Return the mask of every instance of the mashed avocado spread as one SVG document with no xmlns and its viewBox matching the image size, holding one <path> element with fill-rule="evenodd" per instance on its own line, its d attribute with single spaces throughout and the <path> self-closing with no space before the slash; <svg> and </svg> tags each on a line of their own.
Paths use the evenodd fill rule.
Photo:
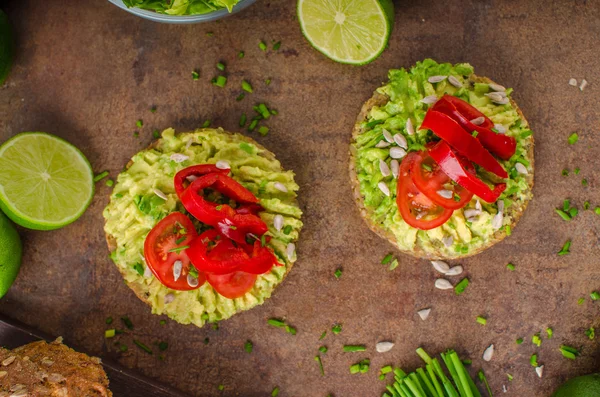
<svg viewBox="0 0 600 397">
<path fill-rule="evenodd" d="M 355 167 L 365 208 L 372 221 L 392 233 L 396 238 L 398 247 L 405 251 L 414 251 L 417 247 L 433 256 L 455 257 L 464 255 L 486 246 L 495 238 L 495 234 L 510 233 L 510 227 L 532 197 L 531 188 L 533 174 L 532 151 L 533 141 L 532 132 L 525 121 L 510 102 L 503 105 L 495 104 L 486 94 L 493 91 L 487 83 L 473 75 L 473 67 L 468 64 L 440 64 L 430 59 L 416 64 L 411 70 L 400 69 L 389 71 L 389 82 L 376 91 L 388 97 L 387 103 L 372 108 L 361 126 L 362 133 L 355 138 L 352 147 L 356 160 Z M 380 159 L 390 165 L 389 147 L 376 147 L 384 138 L 382 131 L 386 130 L 392 135 L 401 134 L 407 139 L 408 151 L 423 150 L 426 143 L 435 139 L 432 131 L 419 129 L 429 106 L 423 99 L 434 95 L 439 98 L 445 94 L 454 95 L 470 103 L 494 122 L 496 131 L 516 138 L 517 144 L 516 153 L 507 161 L 499 160 L 508 173 L 507 188 L 496 203 L 486 203 L 475 196 L 465 208 L 456 211 L 444 225 L 428 231 L 417 230 L 404 222 L 396 206 L 396 178 L 392 175 L 384 177 L 379 167 Z M 477 166 L 477 174 L 491 181 L 495 178 Z M 378 186 L 382 180 L 387 185 L 391 194 L 387 197 Z M 434 76 L 445 76 L 442 81 L 432 83 L 427 80 Z M 406 127 L 409 117 L 414 128 L 414 134 L 410 134 Z M 500 212 L 498 219 L 494 223 L 493 218 Z M 506 93 L 510 97 L 512 90 L 508 89 Z"/>
<path fill-rule="evenodd" d="M 220 9 L 227 8 L 230 13 L 232 10 L 233 6 L 237 4 L 240 0 L 123 0 L 123 3 L 128 7 L 134 7 L 153 11 L 164 14 L 175 15 L 191 15 L 206 14 Z"/>
<path fill-rule="evenodd" d="M 296 260 L 295 250 L 289 250 L 289 245 L 297 240 L 302 226 L 301 217 L 302 213 L 296 202 L 297 185 L 292 171 L 284 171 L 273 155 L 240 134 L 229 134 L 220 129 L 204 129 L 177 135 L 173 129 L 167 129 L 154 147 L 137 153 L 128 168 L 119 175 L 109 204 L 104 211 L 106 233 L 116 246 L 111 257 L 132 289 L 147 300 L 155 314 L 164 314 L 183 324 L 193 323 L 198 326 L 228 318 L 240 311 L 247 310 L 264 302 L 280 282 Z M 259 276 L 253 288 L 245 296 L 235 299 L 227 299 L 216 293 L 208 283 L 193 291 L 175 291 L 164 286 L 154 277 L 145 264 L 143 257 L 143 247 L 146 236 L 157 222 L 173 211 L 183 211 L 183 207 L 175 194 L 173 179 L 178 170 L 197 164 L 215 163 L 220 160 L 227 161 L 231 168 L 231 176 L 258 197 L 265 211 L 259 214 L 269 227 L 268 233 L 272 238 L 268 244 L 274 251 L 282 266 L 273 267 L 270 272 Z M 278 232 L 273 225 L 274 216 L 280 213 L 284 219 L 283 228 Z M 162 192 L 168 200 L 160 197 Z"/>
</svg>

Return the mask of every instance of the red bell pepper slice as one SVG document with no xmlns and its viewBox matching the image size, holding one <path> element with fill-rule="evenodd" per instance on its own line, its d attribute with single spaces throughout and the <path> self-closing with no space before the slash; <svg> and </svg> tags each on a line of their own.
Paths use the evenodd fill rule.
<svg viewBox="0 0 600 397">
<path fill-rule="evenodd" d="M 478 131 L 477 137 L 485 148 L 502 159 L 507 160 L 514 155 L 516 148 L 516 138 L 497 133 L 491 130 L 494 126 L 493 122 L 486 116 L 467 102 L 459 98 L 446 94 L 439 100 L 435 104 L 432 109 L 448 115 L 461 125 L 467 132 Z M 477 126 L 470 121 L 481 117 L 485 120 Z"/>
<path fill-rule="evenodd" d="M 458 157 L 446 142 L 440 141 L 433 147 L 428 150 L 429 154 L 438 164 L 444 173 L 451 179 L 463 187 L 487 202 L 495 202 L 503 191 L 506 189 L 506 184 L 502 183 L 496 184 L 493 190 L 485 183 L 465 168 Z"/>
<path fill-rule="evenodd" d="M 236 199 L 248 200 L 248 194 L 257 199 L 248 191 L 232 179 L 225 175 L 221 174 L 211 173 L 199 177 L 194 181 L 179 195 L 179 197 L 187 211 L 197 219 L 202 222 L 214 227 L 227 237 L 239 243 L 244 243 L 246 239 L 246 235 L 250 233 L 261 236 L 267 232 L 268 228 L 264 221 L 254 213 L 247 213 L 249 207 L 243 207 L 241 214 L 227 204 L 218 204 L 207 201 L 200 193 L 200 190 L 211 187 L 223 193 L 230 193 L 235 190 L 240 190 L 240 188 L 247 191 L 247 193 L 241 194 L 235 193 L 231 198 Z"/>
<path fill-rule="evenodd" d="M 508 175 L 502 166 L 482 145 L 480 141 L 462 128 L 456 121 L 446 114 L 433 110 L 429 110 L 426 115 L 420 129 L 429 129 L 455 149 L 470 160 L 502 178 L 508 178 Z"/>
<path fill-rule="evenodd" d="M 202 164 L 188 167 L 180 171 L 175 175 L 174 182 L 175 190 L 179 197 L 184 190 L 185 190 L 186 182 L 191 182 L 186 178 L 191 177 L 197 177 L 208 174 L 213 173 L 222 174 L 227 175 L 230 170 L 217 168 L 215 164 Z"/>
<path fill-rule="evenodd" d="M 271 251 L 266 247 L 261 246 L 260 241 L 256 241 L 253 245 L 246 243 L 241 243 L 235 244 L 216 229 L 212 229 L 203 233 L 192 241 L 186 252 L 192 263 L 198 270 L 202 272 L 220 275 L 227 274 L 238 271 L 242 271 L 250 274 L 262 274 L 267 272 L 275 265 L 280 265 Z"/>
</svg>

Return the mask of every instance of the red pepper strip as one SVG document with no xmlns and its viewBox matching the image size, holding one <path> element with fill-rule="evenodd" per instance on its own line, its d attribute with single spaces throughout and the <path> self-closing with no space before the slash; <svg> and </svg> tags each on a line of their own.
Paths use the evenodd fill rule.
<svg viewBox="0 0 600 397">
<path fill-rule="evenodd" d="M 235 210 L 237 214 L 251 214 L 256 215 L 260 212 L 264 211 L 263 207 L 257 204 L 243 204 L 239 206 L 235 209 Z"/>
<path fill-rule="evenodd" d="M 224 235 L 239 243 L 244 243 L 248 232 L 260 236 L 268 232 L 268 227 L 262 219 L 256 215 L 252 214 L 238 213 L 230 206 L 226 204 L 219 205 L 208 201 L 203 198 L 199 191 L 205 188 L 212 187 L 218 187 L 216 183 L 219 179 L 229 177 L 219 174 L 212 173 L 202 176 L 196 179 L 179 197 L 187 211 L 193 216 L 200 221 L 216 228 Z"/>
<path fill-rule="evenodd" d="M 478 140 L 466 131 L 454 120 L 449 116 L 443 113 L 433 110 L 429 110 L 426 115 L 420 129 L 430 129 L 437 135 L 451 146 L 470 160 L 481 166 L 485 169 L 503 178 L 508 178 L 508 174 L 500 164 L 482 145 Z"/>
<path fill-rule="evenodd" d="M 179 197 L 185 189 L 185 183 L 190 182 L 187 178 L 191 176 L 196 177 L 212 173 L 215 173 L 227 175 L 230 171 L 227 169 L 221 169 L 217 168 L 215 164 L 202 164 L 188 167 L 180 171 L 175 175 L 174 182 L 175 189 Z"/>
<path fill-rule="evenodd" d="M 457 156 L 446 142 L 440 141 L 432 148 L 428 150 L 429 154 L 438 164 L 444 173 L 451 179 L 469 191 L 481 198 L 487 202 L 495 202 L 503 191 L 506 189 L 506 184 L 502 183 L 496 184 L 493 190 L 486 184 L 465 168 Z"/>
<path fill-rule="evenodd" d="M 220 174 L 216 182 L 213 187 L 218 191 L 239 203 L 257 204 L 259 201 L 257 197 L 251 192 L 239 183 L 229 176 Z"/>
<path fill-rule="evenodd" d="M 258 241 L 254 243 L 254 246 L 246 243 L 234 245 L 233 241 L 223 236 L 216 228 L 205 232 L 193 240 L 186 252 L 192 263 L 199 271 L 209 273 L 221 275 L 231 273 L 237 271 L 241 271 L 252 274 L 262 274 L 270 270 L 273 266 L 278 263 L 273 253 L 267 247 L 262 247 Z M 214 244 L 213 248 L 209 249 L 209 244 Z M 249 255 L 246 249 L 252 253 Z"/>
<path fill-rule="evenodd" d="M 473 106 L 459 98 L 446 94 L 434 105 L 432 109 L 443 113 L 451 117 L 456 121 L 468 132 L 477 131 L 478 133 L 477 137 L 485 148 L 502 159 L 507 160 L 514 155 L 516 148 L 516 142 L 515 138 L 502 134 L 496 133 L 491 130 L 494 126 L 493 122 L 487 117 Z M 475 125 L 470 121 L 483 116 L 484 122 L 479 125 Z"/>
</svg>

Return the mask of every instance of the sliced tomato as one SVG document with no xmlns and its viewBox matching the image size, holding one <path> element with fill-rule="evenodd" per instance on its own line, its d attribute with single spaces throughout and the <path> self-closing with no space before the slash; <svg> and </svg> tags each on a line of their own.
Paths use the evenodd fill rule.
<svg viewBox="0 0 600 397">
<path fill-rule="evenodd" d="M 206 279 L 204 273 L 198 272 L 198 285 L 192 286 L 188 283 L 187 277 L 190 271 L 190 261 L 185 248 L 197 237 L 197 233 L 191 220 L 186 216 L 179 212 L 173 212 L 158 223 L 150 232 L 146 238 L 144 245 L 144 255 L 147 264 L 152 272 L 162 284 L 171 289 L 183 291 L 196 289 L 203 285 Z M 181 262 L 182 268 L 181 272 L 177 280 L 175 279 L 174 268 L 177 262 Z"/>
<path fill-rule="evenodd" d="M 215 291 L 224 297 L 229 299 L 233 299 L 241 297 L 251 290 L 255 283 L 258 276 L 244 272 L 238 271 L 232 273 L 220 275 L 214 274 L 207 274 L 207 280 L 211 286 L 215 289 Z"/>
<path fill-rule="evenodd" d="M 414 160 L 410 169 L 412 180 L 419 191 L 436 204 L 444 208 L 454 210 L 462 208 L 470 201 L 474 194 L 469 191 L 460 185 L 454 183 L 441 169 L 432 157 L 425 151 L 415 152 Z M 463 163 L 468 170 L 475 174 L 475 169 L 469 161 L 464 158 Z M 452 193 L 452 198 L 446 198 L 441 195 L 448 192 Z"/>
<path fill-rule="evenodd" d="M 427 196 L 420 191 L 414 183 L 411 176 L 411 169 L 413 164 L 418 156 L 416 152 L 410 152 L 403 160 L 400 167 L 399 176 L 397 187 L 397 204 L 401 215 L 406 223 L 415 228 L 422 230 L 430 230 L 443 224 L 449 219 L 454 210 L 444 208 L 431 201 Z"/>
</svg>

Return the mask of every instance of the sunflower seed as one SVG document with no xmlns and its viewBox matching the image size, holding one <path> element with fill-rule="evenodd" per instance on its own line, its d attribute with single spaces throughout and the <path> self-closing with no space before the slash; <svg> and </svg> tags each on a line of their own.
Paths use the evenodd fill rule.
<svg viewBox="0 0 600 397">
<path fill-rule="evenodd" d="M 420 102 L 424 103 L 429 105 L 434 104 L 438 101 L 438 99 L 437 95 L 429 95 L 431 96 L 424 97 Z"/>
<path fill-rule="evenodd" d="M 429 317 L 431 310 L 430 308 L 426 308 L 428 309 L 423 309 L 417 312 L 421 319 L 424 321 Z"/>
<path fill-rule="evenodd" d="M 483 123 L 485 120 L 486 119 L 482 116 L 481 116 L 474 119 L 470 120 L 471 123 L 478 126 L 479 125 L 483 124 Z"/>
<path fill-rule="evenodd" d="M 229 162 L 224 160 L 220 160 L 215 163 L 217 164 L 215 164 L 217 168 L 225 170 L 231 169 Z"/>
<path fill-rule="evenodd" d="M 375 147 L 380 148 L 385 148 L 390 146 L 390 143 L 384 140 L 381 140 L 381 141 L 377 143 Z"/>
<path fill-rule="evenodd" d="M 393 137 L 392 136 L 389 131 L 388 131 L 385 129 L 383 129 L 382 132 L 385 140 L 390 143 L 394 143 Z"/>
<path fill-rule="evenodd" d="M 483 360 L 489 362 L 492 358 L 494 351 L 494 345 L 492 344 L 484 351 L 483 356 Z"/>
<path fill-rule="evenodd" d="M 22 390 L 18 390 L 9 395 L 9 397 L 25 397 L 29 395 L 27 389 L 20 389 Z"/>
<path fill-rule="evenodd" d="M 509 102 L 508 98 L 504 96 L 499 92 L 492 92 L 494 93 L 490 93 L 484 94 L 493 102 L 499 104 L 506 104 Z"/>
<path fill-rule="evenodd" d="M 54 361 L 47 358 L 45 358 L 41 361 L 41 365 L 48 366 L 48 367 L 53 365 L 54 363 Z"/>
<path fill-rule="evenodd" d="M 385 161 L 380 159 L 379 167 L 381 174 L 385 177 L 389 176 L 390 174 L 390 169 L 386 162 Z"/>
<path fill-rule="evenodd" d="M 505 385 L 503 383 L 502 387 L 503 393 L 507 393 L 507 389 Z"/>
<path fill-rule="evenodd" d="M 474 216 L 472 217 L 467 217 L 466 220 L 471 223 L 475 223 L 479 221 L 479 216 Z"/>
<path fill-rule="evenodd" d="M 490 83 L 488 87 L 494 91 L 499 92 L 505 92 L 506 90 L 507 89 L 503 86 L 495 83 Z"/>
<path fill-rule="evenodd" d="M 458 265 L 449 269 L 447 273 L 446 271 L 446 276 L 455 276 L 460 275 L 463 271 L 463 267 L 459 265 Z"/>
<path fill-rule="evenodd" d="M 177 153 L 175 153 L 170 156 L 170 159 L 176 162 L 177 163 L 181 163 L 189 159 L 189 156 L 183 154 Z"/>
<path fill-rule="evenodd" d="M 540 365 L 542 366 L 539 366 L 535 368 L 536 373 L 540 379 L 541 378 L 542 378 L 543 373 L 544 365 Z"/>
<path fill-rule="evenodd" d="M 198 177 L 194 175 L 190 175 L 185 178 L 190 182 L 194 182 L 197 178 L 198 180 Z"/>
<path fill-rule="evenodd" d="M 450 83 L 451 84 L 457 88 L 462 88 L 463 86 L 463 85 L 456 77 L 451 75 L 451 76 L 448 77 L 448 80 Z"/>
<path fill-rule="evenodd" d="M 16 356 L 11 356 L 2 361 L 2 366 L 8 366 L 14 362 L 16 358 Z"/>
<path fill-rule="evenodd" d="M 152 275 L 153 274 L 149 267 L 146 264 L 143 277 L 146 278 L 150 278 Z"/>
<path fill-rule="evenodd" d="M 471 218 L 478 217 L 480 214 L 481 216 L 482 211 L 477 209 L 468 209 L 464 211 L 464 216 L 467 218 Z"/>
<path fill-rule="evenodd" d="M 275 215 L 273 223 L 276 230 L 279 231 L 283 228 L 284 220 L 283 216 L 279 214 L 278 214 L 276 215 Z"/>
<path fill-rule="evenodd" d="M 52 383 L 60 383 L 66 380 L 66 378 L 62 375 L 58 373 L 53 373 L 48 377 L 48 381 Z"/>
<path fill-rule="evenodd" d="M 497 203 L 498 212 L 503 213 L 505 206 L 504 200 L 498 200 Z"/>
<path fill-rule="evenodd" d="M 449 271 L 450 267 L 449 266 L 446 262 L 437 260 L 433 260 L 435 261 L 431 261 L 432 266 L 433 264 L 434 269 L 443 274 L 444 274 Z"/>
<path fill-rule="evenodd" d="M 168 200 L 168 198 L 165 193 L 164 193 L 160 190 L 156 188 L 154 188 L 153 191 L 155 194 L 157 196 L 162 199 L 166 201 Z"/>
<path fill-rule="evenodd" d="M 452 236 L 447 236 L 442 238 L 442 243 L 443 243 L 445 247 L 450 247 L 452 246 L 454 241 Z"/>
<path fill-rule="evenodd" d="M 580 91 L 583 91 L 588 84 L 588 82 L 584 79 L 583 79 L 579 87 Z"/>
<path fill-rule="evenodd" d="M 9 390 L 9 391 L 14 392 L 19 392 L 23 390 L 26 390 L 26 386 L 23 384 L 16 384 L 12 386 L 11 386 Z"/>
<path fill-rule="evenodd" d="M 497 230 L 501 228 L 503 223 L 503 216 L 502 212 L 499 212 L 493 217 L 492 222 L 492 228 L 495 230 Z"/>
<path fill-rule="evenodd" d="M 169 304 L 173 302 L 175 298 L 174 294 L 172 293 L 167 293 L 164 298 L 164 302 L 165 304 Z"/>
<path fill-rule="evenodd" d="M 453 195 L 453 192 L 449 190 L 445 190 L 446 189 L 442 190 L 438 190 L 436 193 L 440 196 L 446 199 L 452 199 Z"/>
<path fill-rule="evenodd" d="M 404 149 L 407 149 L 408 147 L 406 138 L 401 134 L 395 134 L 393 137 L 394 142 L 399 146 Z"/>
<path fill-rule="evenodd" d="M 391 162 L 391 171 L 394 178 L 398 178 L 399 172 L 399 163 L 397 160 L 393 159 Z"/>
<path fill-rule="evenodd" d="M 403 158 L 407 154 L 405 150 L 399 147 L 392 147 L 390 150 L 390 157 L 394 159 L 399 159 Z"/>
<path fill-rule="evenodd" d="M 495 123 L 494 128 L 497 132 L 501 134 L 505 134 L 507 131 L 506 127 L 505 127 L 501 124 L 496 124 Z"/>
<path fill-rule="evenodd" d="M 389 197 L 390 196 L 390 192 L 389 188 L 385 182 L 381 181 L 378 184 L 378 188 L 380 189 L 383 194 Z"/>
<path fill-rule="evenodd" d="M 448 280 L 439 278 L 435 282 L 435 287 L 442 290 L 453 289 L 453 287 L 451 283 Z"/>
<path fill-rule="evenodd" d="M 194 288 L 198 286 L 199 284 L 199 280 L 191 274 L 188 273 L 187 278 L 187 282 L 190 287 Z"/>
<path fill-rule="evenodd" d="M 182 272 L 183 264 L 181 260 L 178 260 L 174 262 L 173 267 L 173 276 L 175 281 L 177 282 L 180 277 Z"/>
<path fill-rule="evenodd" d="M 286 252 L 287 256 L 289 260 L 292 260 L 294 257 L 296 250 L 295 244 L 294 243 L 290 243 L 287 245 Z"/>
<path fill-rule="evenodd" d="M 571 78 L 569 81 L 569 85 L 576 87 L 577 87 L 578 84 L 576 79 L 575 78 Z"/>
<path fill-rule="evenodd" d="M 405 125 L 405 128 L 408 135 L 414 135 L 414 128 L 412 122 L 413 121 L 409 118 L 408 118 Z"/>
<path fill-rule="evenodd" d="M 287 187 L 280 182 L 275 182 L 273 186 L 274 186 L 274 188 L 282 192 L 287 193 L 288 191 Z"/>
<path fill-rule="evenodd" d="M 476 209 L 480 211 L 482 210 L 482 206 L 480 200 L 476 200 L 475 206 L 475 210 Z"/>
<path fill-rule="evenodd" d="M 428 78 L 428 82 L 433 84 L 434 83 L 438 83 L 443 81 L 449 76 L 438 75 L 436 76 L 432 76 Z"/>
<path fill-rule="evenodd" d="M 526 175 L 528 172 L 527 168 L 521 163 L 516 163 L 515 165 L 515 169 L 516 169 L 518 173 Z"/>
<path fill-rule="evenodd" d="M 384 341 L 376 344 L 376 351 L 380 353 L 388 352 L 389 351 L 394 347 L 394 343 L 386 341 Z"/>
</svg>

